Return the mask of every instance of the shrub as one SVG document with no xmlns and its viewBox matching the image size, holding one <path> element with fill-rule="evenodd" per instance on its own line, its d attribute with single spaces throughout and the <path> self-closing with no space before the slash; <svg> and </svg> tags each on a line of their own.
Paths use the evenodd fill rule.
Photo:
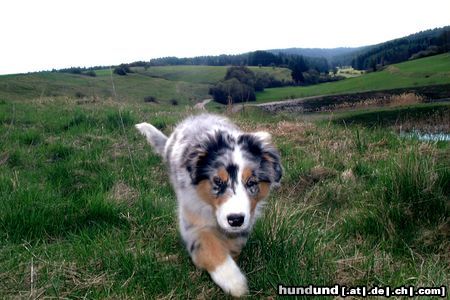
<svg viewBox="0 0 450 300">
<path fill-rule="evenodd" d="M 133 73 L 129 67 L 129 66 L 125 64 L 122 64 L 118 66 L 114 69 L 114 72 L 115 74 L 123 76 L 128 74 L 129 73 Z"/>
<path fill-rule="evenodd" d="M 75 93 L 75 97 L 80 99 L 86 97 L 86 95 L 82 92 L 78 91 Z"/>
<path fill-rule="evenodd" d="M 158 102 L 154 96 L 147 96 L 145 97 L 144 98 L 144 102 L 151 103 L 158 103 Z"/>
<path fill-rule="evenodd" d="M 123 76 L 127 75 L 127 73 L 125 69 L 121 67 L 116 67 L 113 72 L 118 75 Z"/>
<path fill-rule="evenodd" d="M 264 89 L 265 88 L 280 87 L 287 84 L 275 78 L 274 75 L 264 72 L 258 72 L 260 73 L 256 73 L 256 77 L 255 86 L 254 84 L 255 91 L 263 91 Z"/>
<path fill-rule="evenodd" d="M 257 82 L 255 74 L 251 70 L 244 66 L 236 66 L 228 68 L 228 69 L 224 80 L 220 82 L 210 89 L 209 93 L 213 96 L 214 100 L 220 103 L 224 104 L 228 104 L 230 98 L 232 103 L 235 103 L 247 101 L 256 101 L 255 90 L 256 82 Z M 262 82 L 260 82 L 258 86 L 259 90 L 261 87 Z"/>
<path fill-rule="evenodd" d="M 237 79 L 237 80 L 243 84 L 253 87 L 255 86 L 256 78 L 255 74 L 248 68 L 244 66 L 235 66 L 228 68 L 227 72 L 225 76 L 224 80 L 229 80 L 233 78 Z"/>
<path fill-rule="evenodd" d="M 91 70 L 86 72 L 83 74 L 91 77 L 96 77 L 97 76 L 95 72 L 96 71 Z"/>
<path fill-rule="evenodd" d="M 212 87 L 209 92 L 213 97 L 215 101 L 223 104 L 227 104 L 230 96 L 232 103 L 236 103 L 248 101 L 255 101 L 256 99 L 253 87 L 247 85 L 242 83 L 235 78 L 219 82 L 216 86 Z"/>
</svg>

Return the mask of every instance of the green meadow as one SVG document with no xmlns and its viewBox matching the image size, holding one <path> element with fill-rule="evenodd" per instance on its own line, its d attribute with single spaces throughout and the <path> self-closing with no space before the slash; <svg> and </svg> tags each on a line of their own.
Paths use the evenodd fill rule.
<svg viewBox="0 0 450 300">
<path fill-rule="evenodd" d="M 164 164 L 134 128 L 134 124 L 147 120 L 169 135 L 177 122 L 194 112 L 192 105 L 207 96 L 209 75 L 172 74 L 161 67 L 158 74 L 148 74 L 157 68 L 122 76 L 112 75 L 104 70 L 95 77 L 56 73 L 0 76 L 0 298 L 86 298 L 213 299 L 226 297 L 205 272 L 196 269 L 190 261 L 178 234 L 175 195 L 170 185 Z M 448 131 L 450 105 L 444 103 L 308 115 L 284 114 L 271 115 L 252 107 L 228 116 L 246 131 L 267 130 L 281 153 L 284 175 L 280 187 L 271 193 L 263 216 L 257 223 L 238 262 L 247 276 L 252 299 L 277 297 L 277 284 L 304 286 L 313 285 L 446 287 L 450 286 L 450 206 L 450 149 L 447 141 L 429 142 L 399 136 L 401 128 L 443 128 Z M 404 83 L 433 84 L 448 82 L 449 56 L 447 54 L 397 65 L 378 73 L 373 73 L 335 83 L 329 91 L 339 90 L 336 86 L 345 84 L 349 90 L 391 87 L 389 77 Z M 428 77 L 419 77 L 412 64 L 420 63 Z M 154 94 L 159 103 L 144 103 L 143 97 Z M 326 84 L 308 88 L 326 94 Z M 225 107 L 214 103 L 214 110 L 225 115 Z M 274 88 L 258 96 L 263 97 L 278 90 Z M 170 103 L 172 98 L 180 100 L 177 106 Z M 448 65 L 430 64 L 434 60 Z M 292 91 L 302 91 L 306 88 L 292 88 Z M 226 71 L 212 68 L 217 73 Z"/>
<path fill-rule="evenodd" d="M 285 99 L 289 99 L 320 95 L 336 94 L 390 89 L 431 85 L 446 84 L 450 83 L 450 53 L 439 55 L 392 65 L 387 67 L 381 71 L 365 74 L 361 76 L 346 79 L 341 81 L 301 87 L 288 87 L 265 89 L 265 91 L 257 93 L 257 98 L 258 102 L 264 102 Z"/>
<path fill-rule="evenodd" d="M 158 66 L 156 67 L 151 67 L 146 70 L 143 68 L 133 68 L 137 73 L 149 76 L 158 77 L 173 81 L 181 81 L 195 83 L 202 83 L 213 84 L 223 79 L 226 75 L 227 67 L 221 66 Z M 254 73 L 269 73 L 279 80 L 291 81 L 291 72 L 288 68 L 256 67 L 249 67 Z"/>
</svg>

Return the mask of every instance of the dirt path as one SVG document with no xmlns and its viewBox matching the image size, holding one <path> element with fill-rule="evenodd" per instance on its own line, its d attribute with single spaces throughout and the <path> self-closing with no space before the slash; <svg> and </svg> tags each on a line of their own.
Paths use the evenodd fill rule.
<svg viewBox="0 0 450 300">
<path fill-rule="evenodd" d="M 207 104 L 211 101 L 213 100 L 211 99 L 204 99 L 203 101 L 198 103 L 194 105 L 194 109 L 202 110 L 206 110 L 206 104 Z"/>
</svg>

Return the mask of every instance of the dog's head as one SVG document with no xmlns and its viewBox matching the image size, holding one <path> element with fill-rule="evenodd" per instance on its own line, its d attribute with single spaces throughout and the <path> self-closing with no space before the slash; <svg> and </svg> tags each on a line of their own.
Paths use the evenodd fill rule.
<svg viewBox="0 0 450 300">
<path fill-rule="evenodd" d="M 272 144 L 270 134 L 265 132 L 249 133 L 244 133 L 237 136 L 233 136 L 223 131 L 218 131 L 208 137 L 205 142 L 189 150 L 185 159 L 185 166 L 200 199 L 213 207 L 218 224 L 223 231 L 230 233 L 239 233 L 246 232 L 249 228 L 254 216 L 263 200 L 267 197 L 272 186 L 279 184 L 282 174 L 282 169 L 278 152 Z"/>
</svg>

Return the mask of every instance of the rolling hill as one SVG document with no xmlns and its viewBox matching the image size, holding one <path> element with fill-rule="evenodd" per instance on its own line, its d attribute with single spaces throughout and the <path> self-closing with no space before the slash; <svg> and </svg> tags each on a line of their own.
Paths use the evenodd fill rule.
<svg viewBox="0 0 450 300">
<path fill-rule="evenodd" d="M 25 100 L 42 97 L 101 97 L 105 98 L 114 96 L 113 83 L 116 94 L 120 97 L 138 102 L 143 101 L 144 97 L 152 96 L 162 103 L 167 103 L 174 98 L 181 104 L 194 103 L 199 100 L 209 98 L 208 92 L 210 85 L 222 79 L 225 75 L 227 67 L 223 66 L 161 66 L 163 67 L 139 68 L 133 68 L 134 73 L 130 73 L 126 76 L 112 75 L 109 69 L 96 70 L 97 77 L 93 77 L 77 74 L 72 74 L 56 72 L 45 72 L 9 75 L 0 76 L 0 99 Z M 279 80 L 290 80 L 290 70 L 285 68 L 253 67 L 254 72 L 266 72 L 272 74 Z"/>
<path fill-rule="evenodd" d="M 301 87 L 288 87 L 267 89 L 263 92 L 257 93 L 257 100 L 262 102 L 276 100 L 298 98 L 319 95 L 337 94 L 344 93 L 391 89 L 409 87 L 445 84 L 450 84 L 450 53 L 419 59 L 389 66 L 382 71 L 367 74 L 358 77 L 346 79 L 341 81 Z"/>
<path fill-rule="evenodd" d="M 210 85 L 222 79 L 226 72 L 227 66 L 162 66 L 147 68 L 133 68 L 134 73 L 125 76 L 111 75 L 110 70 L 106 69 L 96 71 L 97 77 L 55 72 L 46 72 L 0 76 L 0 100 L 26 100 L 45 97 L 73 97 L 77 98 L 94 97 L 108 98 L 113 96 L 113 80 L 116 93 L 119 97 L 128 99 L 135 102 L 142 102 L 145 96 L 153 96 L 162 104 L 168 104 L 172 99 L 176 99 L 179 104 L 193 104 L 200 100 L 209 98 L 208 91 Z M 263 92 L 257 93 L 257 101 L 261 102 L 321 95 L 380 90 L 431 85 L 450 84 L 450 53 L 438 55 L 389 66 L 382 71 L 367 74 L 354 78 L 349 78 L 341 81 L 301 87 L 287 87 L 267 89 Z M 290 80 L 290 70 L 285 68 L 257 67 L 250 67 L 254 72 L 267 72 L 274 75 L 279 80 Z"/>
</svg>

